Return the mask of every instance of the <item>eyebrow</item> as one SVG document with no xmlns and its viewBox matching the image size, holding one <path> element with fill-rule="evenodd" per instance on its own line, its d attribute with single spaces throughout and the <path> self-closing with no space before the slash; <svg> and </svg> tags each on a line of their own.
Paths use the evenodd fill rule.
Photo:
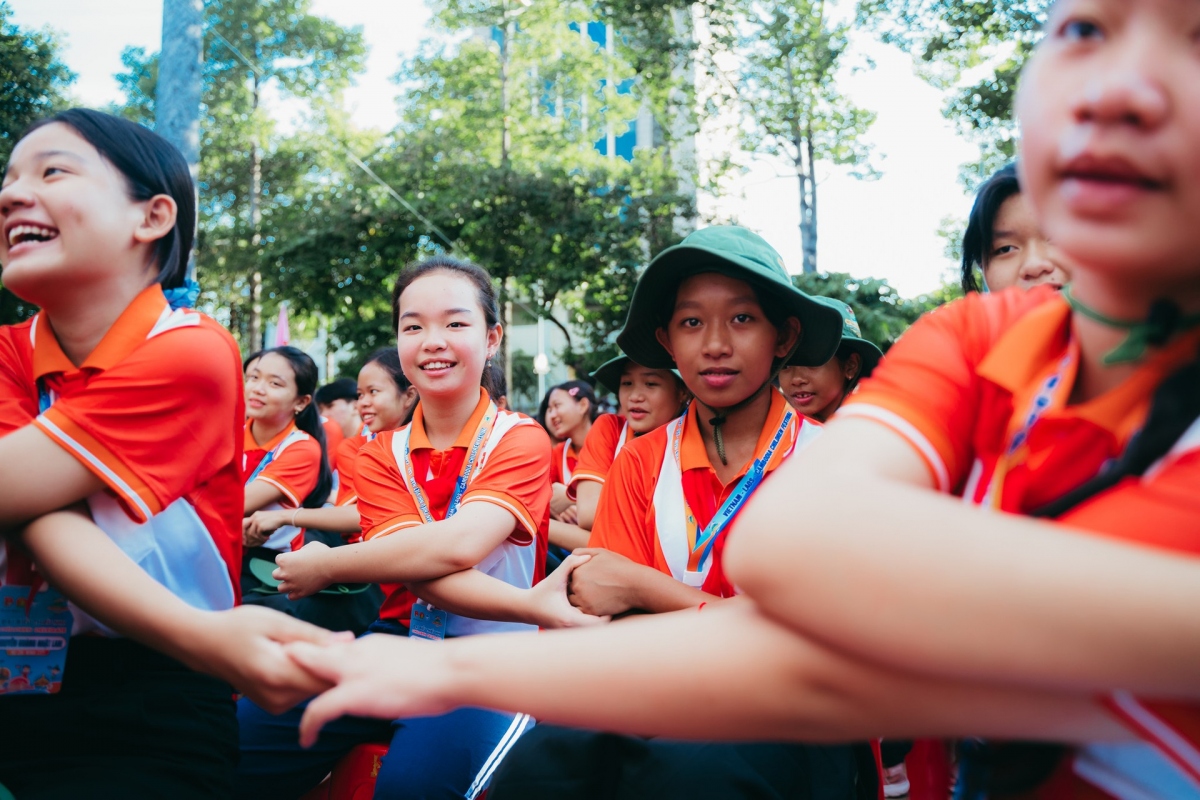
<svg viewBox="0 0 1200 800">
<path fill-rule="evenodd" d="M 53 157 L 64 156 L 80 162 L 85 162 L 84 158 L 78 154 L 67 150 L 49 150 L 40 152 L 35 155 L 36 159 L 42 160 Z"/>
<path fill-rule="evenodd" d="M 444 315 L 465 314 L 469 314 L 472 309 L 464 308 L 453 308 L 445 310 Z M 421 316 L 420 312 L 414 310 L 412 311 L 406 311 L 401 314 L 400 318 L 403 319 L 411 317 L 417 317 Z"/>
<path fill-rule="evenodd" d="M 750 303 L 759 304 L 758 299 L 754 294 L 736 297 L 731 300 L 731 304 L 746 303 Z M 676 311 L 682 309 L 698 307 L 701 305 L 700 301 L 684 301 L 677 303 L 675 307 Z"/>
</svg>

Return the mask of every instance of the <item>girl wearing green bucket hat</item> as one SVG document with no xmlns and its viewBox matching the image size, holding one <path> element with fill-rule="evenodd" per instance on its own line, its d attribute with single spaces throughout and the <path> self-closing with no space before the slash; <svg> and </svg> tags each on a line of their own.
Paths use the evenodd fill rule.
<svg viewBox="0 0 1200 800">
<path fill-rule="evenodd" d="M 841 342 L 835 356 L 819 367 L 787 366 L 780 372 L 779 385 L 796 411 L 823 422 L 833 415 L 862 379 L 869 376 L 882 357 L 882 351 L 873 343 L 863 338 L 853 309 L 842 301 L 826 297 L 817 297 L 818 301 L 837 309 L 842 315 L 843 322 Z"/>
<path fill-rule="evenodd" d="M 621 355 L 606 362 L 590 374 L 600 386 L 617 394 L 619 405 L 619 415 L 604 415 L 597 420 L 581 453 L 567 490 L 568 497 L 576 502 L 579 528 L 591 531 L 603 484 L 616 458 L 625 445 L 637 437 L 661 427 L 680 415 L 690 395 L 678 374 L 673 370 L 648 368 L 636 363 L 627 356 Z"/>
</svg>

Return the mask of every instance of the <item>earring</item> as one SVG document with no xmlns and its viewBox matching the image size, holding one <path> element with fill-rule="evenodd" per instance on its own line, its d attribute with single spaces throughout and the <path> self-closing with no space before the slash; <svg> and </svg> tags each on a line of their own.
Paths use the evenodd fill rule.
<svg viewBox="0 0 1200 800">
<path fill-rule="evenodd" d="M 488 357 L 485 364 L 485 368 L 490 369 L 491 365 L 492 365 L 492 361 L 490 357 Z"/>
</svg>

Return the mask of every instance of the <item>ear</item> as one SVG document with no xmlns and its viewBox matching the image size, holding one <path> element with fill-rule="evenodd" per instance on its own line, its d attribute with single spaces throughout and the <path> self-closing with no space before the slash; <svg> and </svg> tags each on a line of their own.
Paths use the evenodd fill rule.
<svg viewBox="0 0 1200 800">
<path fill-rule="evenodd" d="M 169 234 L 175 226 L 177 215 L 177 207 L 173 198 L 159 193 L 143 203 L 143 216 L 134 231 L 134 238 L 136 242 L 146 244 L 155 242 Z"/>
<path fill-rule="evenodd" d="M 660 327 L 655 330 L 655 337 L 658 342 L 666 350 L 673 360 L 675 359 L 674 352 L 671 343 L 669 335 L 666 329 Z"/>
<path fill-rule="evenodd" d="M 847 382 L 854 380 L 860 374 L 862 366 L 862 359 L 859 353 L 855 352 L 849 355 L 843 363 L 843 373 L 844 377 Z"/>
<path fill-rule="evenodd" d="M 499 323 L 487 331 L 487 343 L 486 356 L 489 360 L 495 357 L 498 351 L 503 338 L 503 326 Z"/>
<path fill-rule="evenodd" d="M 782 329 L 780 329 L 774 354 L 776 358 L 784 358 L 791 354 L 800 338 L 802 331 L 800 321 L 795 317 L 788 317 Z"/>
<path fill-rule="evenodd" d="M 297 416 L 303 412 L 312 402 L 312 395 L 305 395 L 297 397 L 294 404 L 293 416 Z"/>
</svg>

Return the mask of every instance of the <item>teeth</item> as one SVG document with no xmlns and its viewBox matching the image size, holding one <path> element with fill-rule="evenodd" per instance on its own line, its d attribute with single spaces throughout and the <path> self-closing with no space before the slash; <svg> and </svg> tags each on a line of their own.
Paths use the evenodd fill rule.
<svg viewBox="0 0 1200 800">
<path fill-rule="evenodd" d="M 19 225 L 12 228 L 8 233 L 8 242 L 10 247 L 14 245 L 31 239 L 39 241 L 45 241 L 56 237 L 57 232 L 53 229 L 35 225 Z"/>
<path fill-rule="evenodd" d="M 430 362 L 422 366 L 422 369 L 443 369 L 450 368 L 451 364 L 448 362 L 440 362 Z"/>
</svg>

